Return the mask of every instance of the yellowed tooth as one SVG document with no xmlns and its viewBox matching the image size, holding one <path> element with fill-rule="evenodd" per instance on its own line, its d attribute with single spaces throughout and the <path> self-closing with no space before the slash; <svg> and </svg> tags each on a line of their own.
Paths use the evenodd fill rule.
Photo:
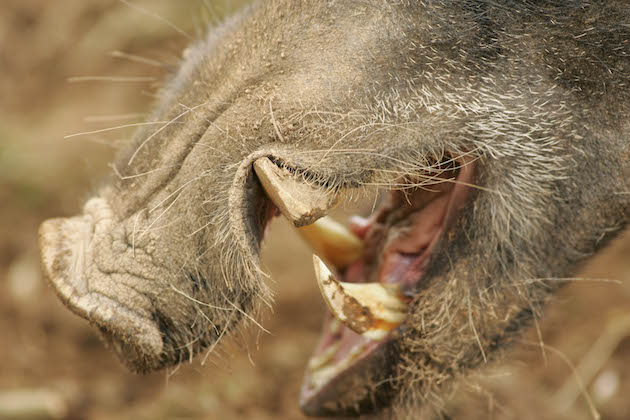
<svg viewBox="0 0 630 420">
<path fill-rule="evenodd" d="M 339 349 L 342 341 L 339 340 L 327 346 L 325 350 L 320 354 L 311 358 L 308 364 L 308 368 L 311 370 L 315 370 L 320 369 L 329 363 L 333 358 L 335 354 Z"/>
<path fill-rule="evenodd" d="M 337 268 L 344 268 L 361 257 L 364 247 L 363 242 L 347 228 L 330 217 L 326 216 L 309 225 L 297 229 L 298 232 L 313 249 L 315 253 L 321 256 Z"/>
<path fill-rule="evenodd" d="M 295 176 L 287 170 L 280 167 L 267 158 L 260 158 L 255 161 L 253 165 L 256 174 L 269 199 L 277 206 L 281 213 L 297 227 L 301 227 L 312 223 L 326 214 L 329 209 L 337 202 L 337 197 L 307 183 L 298 181 Z"/>
<path fill-rule="evenodd" d="M 334 316 L 347 327 L 361 335 L 374 340 L 382 340 L 405 319 L 408 304 L 399 292 L 399 288 L 395 285 L 383 285 L 379 283 L 353 283 L 339 282 L 320 258 L 315 255 L 313 257 L 317 281 L 325 301 Z"/>
</svg>

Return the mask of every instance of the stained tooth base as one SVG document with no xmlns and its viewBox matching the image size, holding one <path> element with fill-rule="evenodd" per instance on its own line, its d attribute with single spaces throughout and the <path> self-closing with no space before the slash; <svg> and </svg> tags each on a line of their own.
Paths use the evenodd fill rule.
<svg viewBox="0 0 630 420">
<path fill-rule="evenodd" d="M 320 258 L 315 255 L 313 257 L 317 281 L 324 299 L 333 315 L 344 325 L 357 333 L 374 340 L 382 340 L 388 335 L 390 331 L 397 327 L 405 320 L 407 305 L 395 285 L 385 286 L 379 283 L 343 283 L 338 281 Z"/>
</svg>

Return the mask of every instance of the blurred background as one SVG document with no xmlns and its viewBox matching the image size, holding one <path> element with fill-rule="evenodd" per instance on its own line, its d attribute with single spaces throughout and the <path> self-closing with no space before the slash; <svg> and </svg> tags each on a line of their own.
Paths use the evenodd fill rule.
<svg viewBox="0 0 630 420">
<path fill-rule="evenodd" d="M 264 264 L 272 275 L 276 304 L 263 321 L 270 334 L 253 331 L 238 344 L 227 344 L 203 365 L 200 358 L 176 369 L 143 376 L 131 374 L 106 350 L 92 327 L 62 307 L 42 277 L 38 261 L 37 227 L 45 218 L 75 215 L 108 170 L 116 148 L 132 136 L 132 128 L 72 136 L 142 121 L 164 76 L 176 65 L 185 46 L 211 23 L 237 8 L 244 2 L 219 0 L 138 0 L 131 2 L 112 0 L 1 0 L 0 19 L 0 419 L 300 419 L 298 395 L 303 369 L 317 340 L 324 307 L 313 278 L 310 253 L 283 221 L 275 222 L 264 249 Z M 598 412 L 603 419 L 630 419 L 630 237 L 616 243 L 581 271 L 580 280 L 565 288 L 546 312 L 544 321 L 526 333 L 519 345 L 506 351 L 509 362 L 492 364 L 459 385 L 450 410 L 454 418 L 539 419 L 594 419 Z"/>
</svg>

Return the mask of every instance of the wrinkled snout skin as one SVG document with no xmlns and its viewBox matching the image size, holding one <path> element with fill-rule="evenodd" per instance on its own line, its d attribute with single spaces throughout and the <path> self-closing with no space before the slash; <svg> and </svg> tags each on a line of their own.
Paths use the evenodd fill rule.
<svg viewBox="0 0 630 420">
<path fill-rule="evenodd" d="M 259 2 L 221 25 L 185 51 L 180 68 L 165 85 L 148 124 L 118 156 L 110 179 L 85 205 L 81 216 L 46 221 L 39 230 L 44 270 L 62 301 L 73 311 L 95 325 L 130 369 L 143 373 L 189 360 L 252 318 L 260 304 L 272 300 L 259 261 L 259 249 L 270 206 L 251 166 L 256 159 L 267 156 L 330 190 L 358 189 L 371 185 L 392 185 L 433 158 L 467 156 L 475 161 L 475 185 L 466 204 L 439 243 L 397 338 L 391 341 L 381 379 L 391 384 L 397 405 L 426 405 L 434 389 L 488 358 L 540 312 L 543 303 L 562 282 L 544 279 L 565 278 L 626 226 L 629 211 L 630 55 L 630 12 L 626 0 L 610 1 L 595 6 L 589 2 L 439 1 L 276 1 Z M 370 383 L 368 392 L 379 393 Z"/>
</svg>

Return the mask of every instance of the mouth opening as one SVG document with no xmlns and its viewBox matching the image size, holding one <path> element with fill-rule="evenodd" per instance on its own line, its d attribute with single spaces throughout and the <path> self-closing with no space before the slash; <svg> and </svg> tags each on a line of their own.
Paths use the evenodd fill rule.
<svg viewBox="0 0 630 420">
<path fill-rule="evenodd" d="M 305 414 L 314 416 L 331 415 L 356 415 L 378 410 L 391 396 L 391 385 L 387 379 L 388 359 L 392 350 L 391 344 L 405 326 L 406 308 L 424 284 L 424 275 L 434 250 L 465 204 L 473 178 L 474 164 L 470 159 L 445 159 L 436 166 L 438 170 L 431 174 L 420 174 L 402 179 L 395 188 L 383 194 L 379 204 L 368 217 L 352 216 L 347 227 L 321 219 L 312 225 L 297 229 L 321 258 L 334 268 L 329 272 L 325 264 L 318 270 L 316 257 L 316 275 L 325 300 L 330 309 L 325 316 L 320 340 L 307 366 L 300 397 L 300 405 Z M 269 180 L 261 181 L 269 199 L 273 204 L 265 217 L 266 230 L 271 220 L 282 214 L 291 220 L 277 196 L 269 193 Z M 357 328 L 355 323 L 367 320 L 368 328 Z M 359 310 L 349 310 L 352 302 Z M 259 179 L 266 176 L 257 171 Z"/>
</svg>

